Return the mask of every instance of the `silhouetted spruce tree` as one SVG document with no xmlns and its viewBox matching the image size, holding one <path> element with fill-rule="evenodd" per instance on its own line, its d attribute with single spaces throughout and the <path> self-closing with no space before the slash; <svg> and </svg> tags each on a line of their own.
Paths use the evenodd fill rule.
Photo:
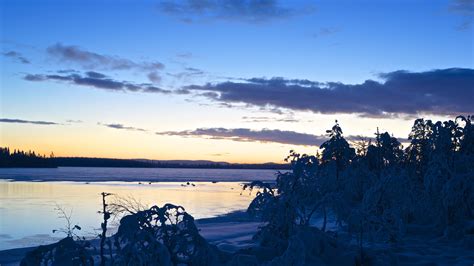
<svg viewBox="0 0 474 266">
<path fill-rule="evenodd" d="M 323 149 L 321 158 L 323 164 L 334 162 L 335 164 L 335 174 L 336 182 L 338 182 L 340 178 L 340 173 L 343 169 L 349 165 L 351 161 L 355 156 L 355 149 L 350 147 L 349 143 L 344 139 L 342 130 L 336 119 L 336 123 L 331 130 L 327 130 L 326 132 L 330 138 L 330 139 L 322 144 L 319 148 Z"/>
<path fill-rule="evenodd" d="M 414 174 L 419 183 L 423 183 L 423 179 L 428 163 L 432 149 L 432 141 L 431 137 L 433 129 L 433 124 L 431 120 L 416 119 L 409 135 L 410 144 L 406 151 L 406 158 L 407 162 Z"/>
</svg>

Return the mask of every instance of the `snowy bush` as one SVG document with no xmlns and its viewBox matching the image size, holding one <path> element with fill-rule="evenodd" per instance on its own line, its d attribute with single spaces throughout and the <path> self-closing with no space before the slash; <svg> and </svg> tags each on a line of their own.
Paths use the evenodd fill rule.
<svg viewBox="0 0 474 266">
<path fill-rule="evenodd" d="M 118 265 L 128 265 L 132 262 L 133 265 L 175 265 L 179 264 L 200 265 L 208 265 L 217 260 L 217 250 L 206 242 L 202 237 L 194 223 L 194 218 L 186 212 L 183 207 L 170 204 L 165 204 L 162 208 L 154 206 L 147 210 L 137 212 L 136 214 L 128 215 L 122 218 L 117 233 L 113 236 L 115 251 L 117 254 L 115 260 Z"/>
<path fill-rule="evenodd" d="M 474 219 L 474 177 L 472 171 L 470 174 L 460 175 L 462 174 L 455 175 L 452 179 L 447 182 L 442 191 L 443 205 L 445 209 L 446 213 L 447 220 L 447 224 L 450 225 L 458 224 L 470 219 Z"/>
<path fill-rule="evenodd" d="M 117 233 L 107 239 L 108 249 L 104 260 L 99 261 L 105 265 L 152 265 L 167 266 L 184 264 L 189 265 L 217 265 L 228 259 L 215 247 L 209 244 L 200 234 L 194 222 L 194 218 L 185 211 L 183 207 L 170 204 L 165 204 L 162 208 L 155 206 L 148 209 L 124 216 L 121 220 Z M 56 243 L 46 246 L 41 246 L 30 252 L 22 261 L 22 265 L 28 266 L 33 265 L 94 265 L 94 257 L 90 255 L 93 250 L 83 241 L 76 241 L 70 236 Z"/>
<path fill-rule="evenodd" d="M 85 242 L 76 242 L 73 238 L 68 236 L 56 243 L 39 247 L 27 253 L 20 263 L 21 266 L 53 265 L 72 265 L 91 266 L 95 264 L 93 258 L 90 254 L 90 246 Z"/>
<path fill-rule="evenodd" d="M 251 193 L 255 188 L 258 189 L 255 197 L 252 201 L 247 209 L 247 211 L 251 216 L 259 218 L 263 220 L 268 220 L 272 214 L 276 210 L 277 204 L 277 198 L 275 194 L 276 192 L 270 183 L 266 183 L 259 181 L 254 181 L 248 184 L 244 184 L 243 191 L 248 189 Z"/>
<path fill-rule="evenodd" d="M 316 228 L 304 226 L 298 226 L 295 230 L 293 235 L 290 237 L 288 246 L 284 253 L 264 265 L 272 266 L 281 265 L 354 265 L 356 261 L 356 253 L 345 245 Z"/>
<path fill-rule="evenodd" d="M 344 138 L 338 122 L 328 133 L 329 140 L 321 145 L 321 155 L 311 156 L 290 152 L 289 160 L 292 166 L 292 171 L 279 174 L 274 189 L 264 189 L 250 205 L 249 211 L 267 214 L 261 216 L 266 223 L 256 235 L 263 246 L 275 247 L 277 256 L 269 263 L 273 265 L 290 264 L 299 265 L 294 256 L 307 260 L 308 253 L 304 251 L 311 243 L 302 244 L 302 240 L 294 237 L 301 228 L 311 227 L 310 219 L 316 213 L 323 215 L 322 233 L 324 232 L 328 213 L 335 216 L 340 229 L 356 237 L 360 253 L 358 260 L 363 261 L 363 241 L 388 242 L 396 242 L 403 238 L 409 225 L 426 226 L 436 235 L 443 231 L 451 237 L 465 238 L 466 246 L 470 246 L 470 240 L 474 234 L 468 225 L 473 224 L 474 213 L 474 129 L 470 116 L 442 122 L 420 119 L 416 119 L 409 136 L 410 144 L 405 150 L 399 141 L 387 132 L 381 133 L 377 131 L 375 140 L 356 145 L 358 154 Z"/>
</svg>

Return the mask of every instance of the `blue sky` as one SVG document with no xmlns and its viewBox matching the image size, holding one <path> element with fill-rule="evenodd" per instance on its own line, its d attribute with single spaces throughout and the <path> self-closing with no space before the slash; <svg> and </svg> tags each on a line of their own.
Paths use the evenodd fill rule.
<svg viewBox="0 0 474 266">
<path fill-rule="evenodd" d="M 432 118 L 452 117 L 454 113 L 471 112 L 472 108 L 464 105 L 463 99 L 444 96 L 443 101 L 412 101 L 405 109 L 388 103 L 377 105 L 378 98 L 368 100 L 361 109 L 353 101 L 360 91 L 347 95 L 348 90 L 365 90 L 360 93 L 366 100 L 373 86 L 352 87 L 370 79 L 380 83 L 375 86 L 380 98 L 386 97 L 410 98 L 405 94 L 395 94 L 406 89 L 424 91 L 412 96 L 441 95 L 452 86 L 468 96 L 472 96 L 473 40 L 473 25 L 474 4 L 473 0 L 413 1 L 221 1 L 1 1 L 1 39 L 3 55 L 1 59 L 1 118 L 29 121 L 51 121 L 62 125 L 40 125 L 32 123 L 0 123 L 2 134 L 1 145 L 49 152 L 53 150 L 60 154 L 123 157 L 138 156 L 159 159 L 203 159 L 245 161 L 246 150 L 241 148 L 266 150 L 248 161 L 265 161 L 282 159 L 292 144 L 287 139 L 308 137 L 287 132 L 321 136 L 337 117 L 348 135 L 371 135 L 379 125 L 399 137 L 406 137 L 411 121 L 404 118 L 422 115 Z M 86 71 L 105 75 L 106 80 L 141 86 L 141 92 L 125 89 L 113 90 L 77 83 L 89 81 Z M 355 108 L 311 108 L 312 101 L 302 107 L 294 90 L 303 89 L 303 98 L 320 97 L 314 100 L 335 105 L 346 104 Z M 105 143 L 91 150 L 54 137 L 58 135 L 89 139 L 93 143 Z M 393 85 L 383 85 L 388 80 L 379 75 L 401 70 L 421 74 L 410 76 L 390 75 Z M 289 84 L 287 80 L 308 80 L 321 83 L 311 85 L 318 93 L 304 94 L 308 86 L 299 82 Z M 286 134 L 281 142 L 266 138 L 264 129 L 279 130 L 276 135 Z M 194 151 L 185 156 L 169 150 L 179 145 L 185 145 Z M 261 93 L 274 94 L 287 89 L 282 99 L 262 99 Z M 282 77 L 287 84 L 267 83 L 272 77 Z M 305 146 L 295 141 L 303 151 L 313 151 L 318 144 Z M 225 129 L 194 135 L 199 128 Z M 168 92 L 155 93 L 142 92 L 151 86 Z M 415 82 L 411 85 L 402 82 L 419 77 L 425 83 Z M 323 87 L 337 94 L 325 99 L 326 91 L 318 91 Z M 182 88 L 196 88 L 184 94 L 175 93 Z M 31 142 L 25 132 L 38 133 Z M 428 82 L 446 85 L 435 90 Z M 151 69 L 150 63 L 160 63 L 163 67 Z M 234 129 L 250 129 L 252 134 L 243 133 Z M 265 82 L 255 83 L 251 78 L 264 78 Z M 25 79 L 25 75 L 36 75 L 34 81 Z M 129 145 L 104 142 L 104 138 Z M 128 63 L 124 69 L 113 64 Z M 60 75 L 63 79 L 52 78 L 47 75 Z M 203 88 L 207 82 L 217 86 Z M 155 77 L 153 82 L 148 76 L 153 72 Z M 121 128 L 105 126 L 120 124 Z M 66 120 L 81 120 L 74 124 Z M 242 87 L 242 83 L 255 85 Z M 453 68 L 459 71 L 446 71 Z"/>
</svg>

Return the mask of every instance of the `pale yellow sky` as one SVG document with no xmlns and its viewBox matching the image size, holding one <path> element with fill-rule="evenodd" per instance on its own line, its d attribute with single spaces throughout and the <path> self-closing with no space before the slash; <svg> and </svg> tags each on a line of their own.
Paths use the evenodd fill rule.
<svg viewBox="0 0 474 266">
<path fill-rule="evenodd" d="M 290 150 L 295 150 L 301 153 L 315 154 L 317 146 L 310 146 L 212 139 L 204 137 L 189 137 L 156 135 L 154 132 L 170 130 L 191 130 L 201 127 L 211 127 L 216 122 L 209 118 L 199 121 L 183 118 L 183 122 L 174 124 L 169 120 L 165 127 L 158 123 L 147 124 L 139 119 L 136 124 L 131 121 L 118 121 L 125 125 L 150 130 L 146 132 L 109 128 L 92 121 L 59 125 L 40 125 L 5 123 L 0 123 L 0 146 L 8 146 L 13 149 L 31 150 L 48 155 L 52 152 L 57 156 L 104 157 L 111 158 L 142 158 L 162 160 L 179 159 L 225 161 L 239 163 L 283 162 Z M 351 115 L 323 115 L 307 113 L 299 113 L 295 115 L 304 122 L 292 123 L 279 122 L 257 123 L 249 123 L 240 119 L 243 112 L 248 115 L 248 111 L 216 108 L 215 112 L 218 116 L 227 114 L 231 119 L 215 118 L 220 120 L 219 126 L 227 128 L 247 128 L 260 129 L 264 128 L 288 130 L 316 135 L 321 135 L 334 124 L 334 119 L 338 119 L 346 135 L 352 135 L 373 136 L 378 124 L 381 131 L 388 131 L 398 137 L 407 138 L 413 120 L 402 120 L 358 118 Z M 441 117 L 433 117 L 433 119 L 446 119 Z"/>
</svg>

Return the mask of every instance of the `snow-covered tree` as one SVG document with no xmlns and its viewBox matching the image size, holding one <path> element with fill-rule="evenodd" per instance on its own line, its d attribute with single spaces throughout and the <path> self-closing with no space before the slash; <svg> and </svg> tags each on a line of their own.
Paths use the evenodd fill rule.
<svg viewBox="0 0 474 266">
<path fill-rule="evenodd" d="M 337 183 L 339 181 L 340 173 L 343 169 L 349 165 L 351 161 L 355 156 L 355 149 L 351 147 L 348 142 L 344 139 L 342 130 L 336 119 L 336 123 L 331 130 L 326 131 L 330 139 L 322 144 L 320 147 L 323 151 L 322 152 L 322 163 L 325 164 L 335 163 L 335 177 Z"/>
</svg>

